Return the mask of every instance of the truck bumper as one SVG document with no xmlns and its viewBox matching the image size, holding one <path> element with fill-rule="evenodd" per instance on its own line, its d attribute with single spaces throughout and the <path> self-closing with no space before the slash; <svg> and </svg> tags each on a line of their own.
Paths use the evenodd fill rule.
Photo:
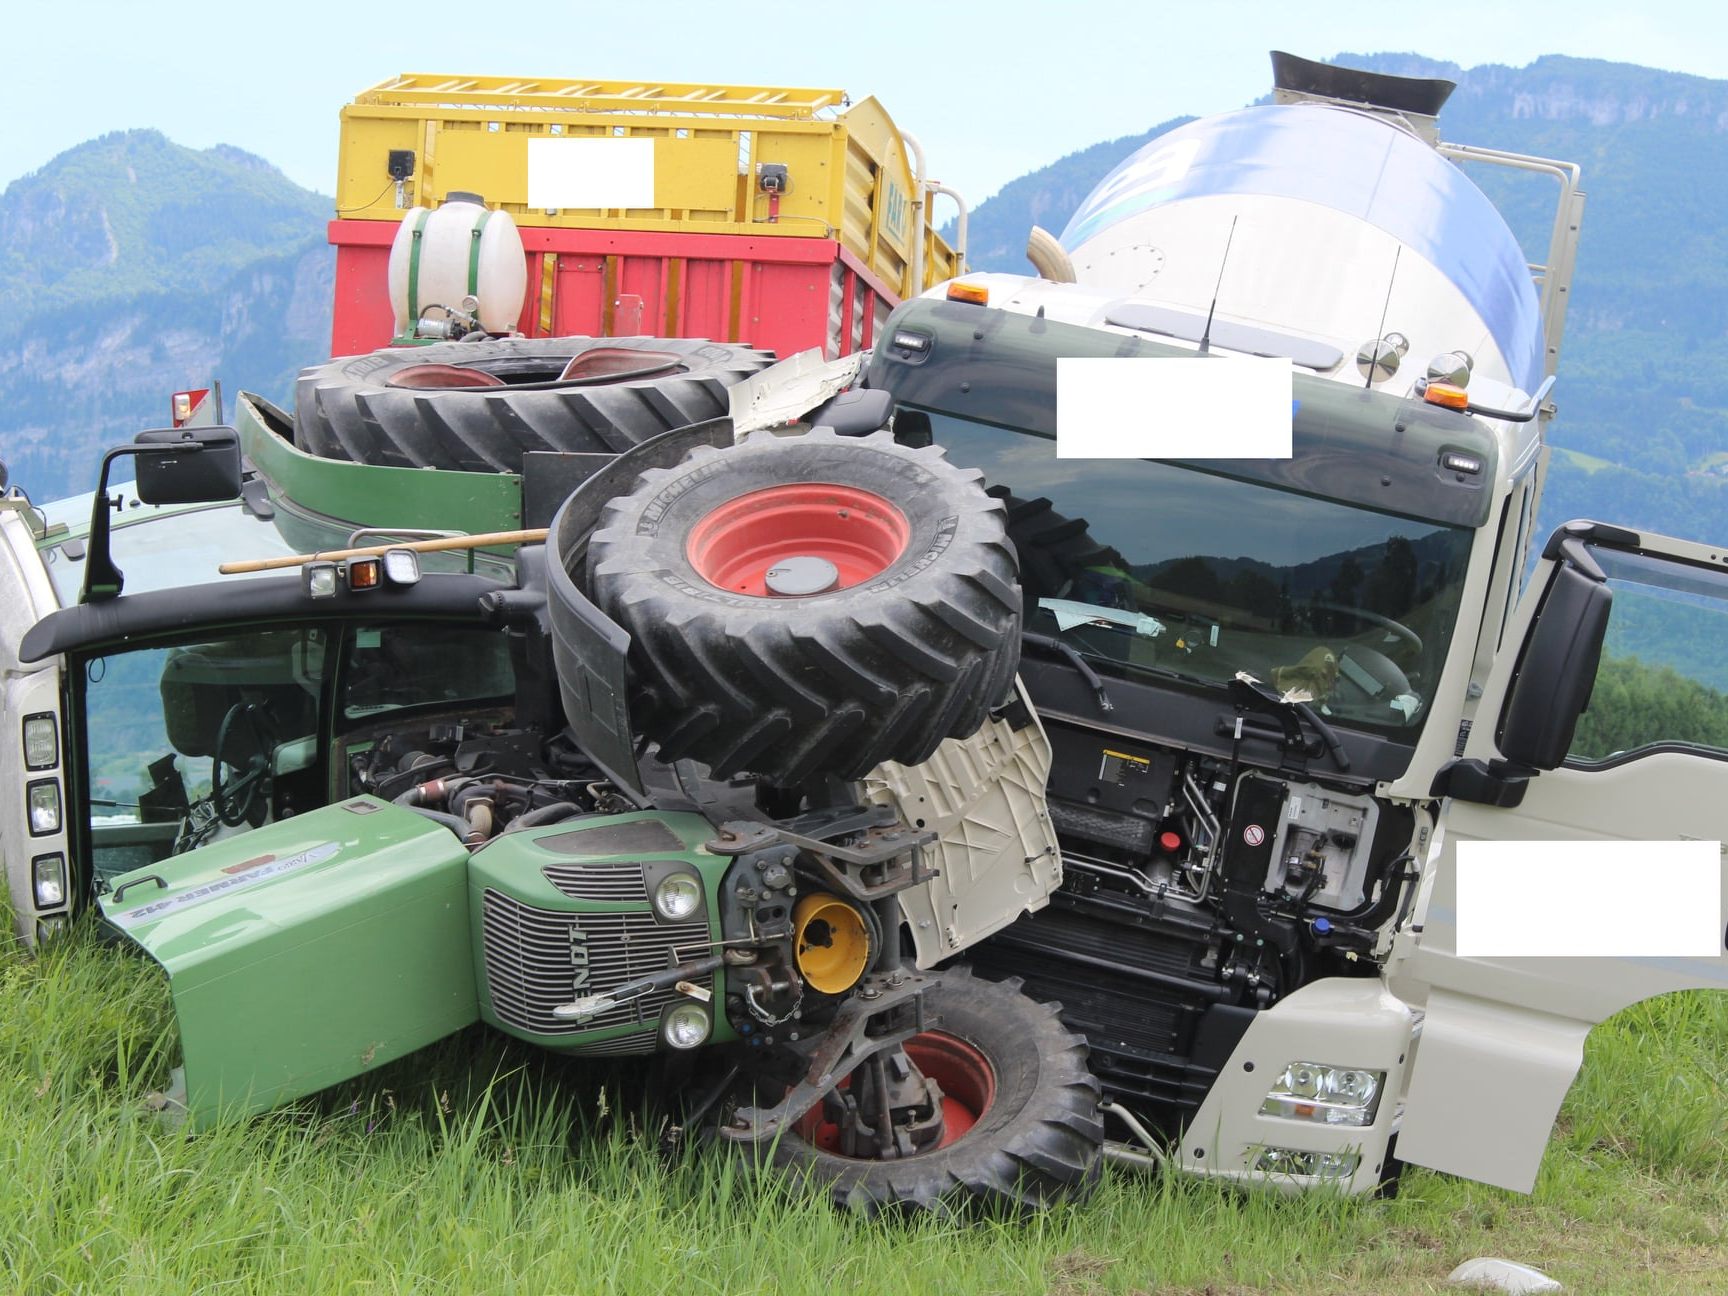
<svg viewBox="0 0 1728 1296">
<path fill-rule="evenodd" d="M 1291 1192 L 1323 1187 L 1350 1194 L 1372 1191 L 1382 1180 L 1412 1047 L 1413 1013 L 1375 978 L 1328 978 L 1310 984 L 1255 1017 L 1173 1151 L 1172 1160 L 1185 1174 L 1267 1185 Z M 1261 1110 L 1288 1067 L 1297 1062 L 1380 1074 L 1377 1102 L 1367 1125 L 1338 1124 Z M 1298 1167 L 1322 1166 L 1316 1173 L 1300 1173 Z M 1284 1109 L 1301 1108 L 1301 1103 L 1284 1103 Z"/>
</svg>

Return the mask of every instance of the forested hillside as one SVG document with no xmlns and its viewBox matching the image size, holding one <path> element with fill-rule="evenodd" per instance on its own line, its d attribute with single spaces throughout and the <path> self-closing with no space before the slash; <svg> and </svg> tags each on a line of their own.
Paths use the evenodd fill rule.
<svg viewBox="0 0 1728 1296">
<path fill-rule="evenodd" d="M 262 160 L 235 149 L 185 150 L 152 130 L 112 133 L 69 151 L 0 193 L 0 294 L 9 305 L 0 318 L 0 459 L 37 500 L 91 489 L 101 450 L 167 420 L 169 393 L 220 378 L 231 392 L 243 387 L 283 397 L 298 367 L 328 352 L 333 260 L 323 234 L 331 200 L 299 188 Z"/>
</svg>

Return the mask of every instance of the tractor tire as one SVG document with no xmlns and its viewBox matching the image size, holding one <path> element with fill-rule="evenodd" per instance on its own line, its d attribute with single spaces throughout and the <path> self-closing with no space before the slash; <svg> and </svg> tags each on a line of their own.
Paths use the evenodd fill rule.
<svg viewBox="0 0 1728 1296">
<path fill-rule="evenodd" d="M 1010 494 L 1006 487 L 989 487 L 989 493 L 1002 501 L 1006 510 L 1009 539 L 1017 551 L 1023 588 L 1030 599 L 1064 597 L 1070 592 L 1078 576 L 1091 566 L 1111 560 L 1112 552 L 1092 538 L 1086 520 L 1057 514 L 1048 498 L 1021 499 Z"/>
<path fill-rule="evenodd" d="M 729 449 L 698 448 L 675 467 L 644 472 L 633 492 L 609 503 L 588 546 L 589 587 L 594 602 L 630 635 L 631 713 L 638 732 L 659 744 L 661 760 L 691 759 L 709 766 L 717 778 L 747 772 L 784 787 L 821 774 L 855 779 L 883 761 L 922 762 L 946 737 L 970 735 L 1009 691 L 1018 661 L 1021 602 L 1001 507 L 983 492 L 978 473 L 949 464 L 939 448 L 907 449 L 885 432 L 857 438 L 818 430 L 797 437 L 759 437 Z"/>
<path fill-rule="evenodd" d="M 960 1205 L 994 1215 L 1023 1215 L 1049 1206 L 1057 1197 L 1087 1192 L 1097 1181 L 1105 1132 L 1099 1111 L 1100 1085 L 1087 1067 L 1087 1044 L 1061 1024 L 1056 1005 L 1040 1004 L 1019 992 L 1019 980 L 984 981 L 963 970 L 949 970 L 927 997 L 940 1016 L 940 1026 L 915 1037 L 905 1046 L 920 1068 L 942 1085 L 952 1125 L 952 1103 L 958 1103 L 976 1123 L 934 1149 L 893 1160 L 854 1159 L 822 1147 L 796 1130 L 787 1130 L 772 1146 L 771 1163 L 786 1173 L 827 1183 L 836 1204 L 867 1214 L 896 1210 L 930 1210 Z"/>
<path fill-rule="evenodd" d="M 519 472 L 526 451 L 617 453 L 667 430 L 727 414 L 727 389 L 773 362 L 772 353 L 738 345 L 697 340 L 638 337 L 511 339 L 392 348 L 338 359 L 303 371 L 297 382 L 294 419 L 296 445 L 311 455 L 365 464 L 481 472 Z M 596 360 L 589 375 L 563 381 L 559 375 L 586 356 Z M 631 352 L 641 353 L 642 363 L 631 363 Z"/>
</svg>

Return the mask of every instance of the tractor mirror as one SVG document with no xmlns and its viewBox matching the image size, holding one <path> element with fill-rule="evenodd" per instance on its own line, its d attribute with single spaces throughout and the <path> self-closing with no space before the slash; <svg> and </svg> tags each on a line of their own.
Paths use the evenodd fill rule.
<svg viewBox="0 0 1728 1296">
<path fill-rule="evenodd" d="M 136 454 L 136 488 L 140 499 L 147 504 L 179 504 L 232 500 L 241 494 L 241 472 L 238 433 L 231 427 L 150 430 L 140 433 L 133 444 L 147 448 Z"/>
</svg>

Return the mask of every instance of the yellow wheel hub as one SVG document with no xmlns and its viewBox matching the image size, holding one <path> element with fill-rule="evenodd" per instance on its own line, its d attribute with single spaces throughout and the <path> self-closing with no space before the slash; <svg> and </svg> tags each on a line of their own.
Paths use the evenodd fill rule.
<svg viewBox="0 0 1728 1296">
<path fill-rule="evenodd" d="M 853 988 L 870 964 L 873 953 L 870 932 L 863 918 L 852 904 L 832 895 L 817 893 L 804 896 L 793 909 L 795 961 L 800 973 L 812 988 L 824 994 L 839 994 Z"/>
</svg>

